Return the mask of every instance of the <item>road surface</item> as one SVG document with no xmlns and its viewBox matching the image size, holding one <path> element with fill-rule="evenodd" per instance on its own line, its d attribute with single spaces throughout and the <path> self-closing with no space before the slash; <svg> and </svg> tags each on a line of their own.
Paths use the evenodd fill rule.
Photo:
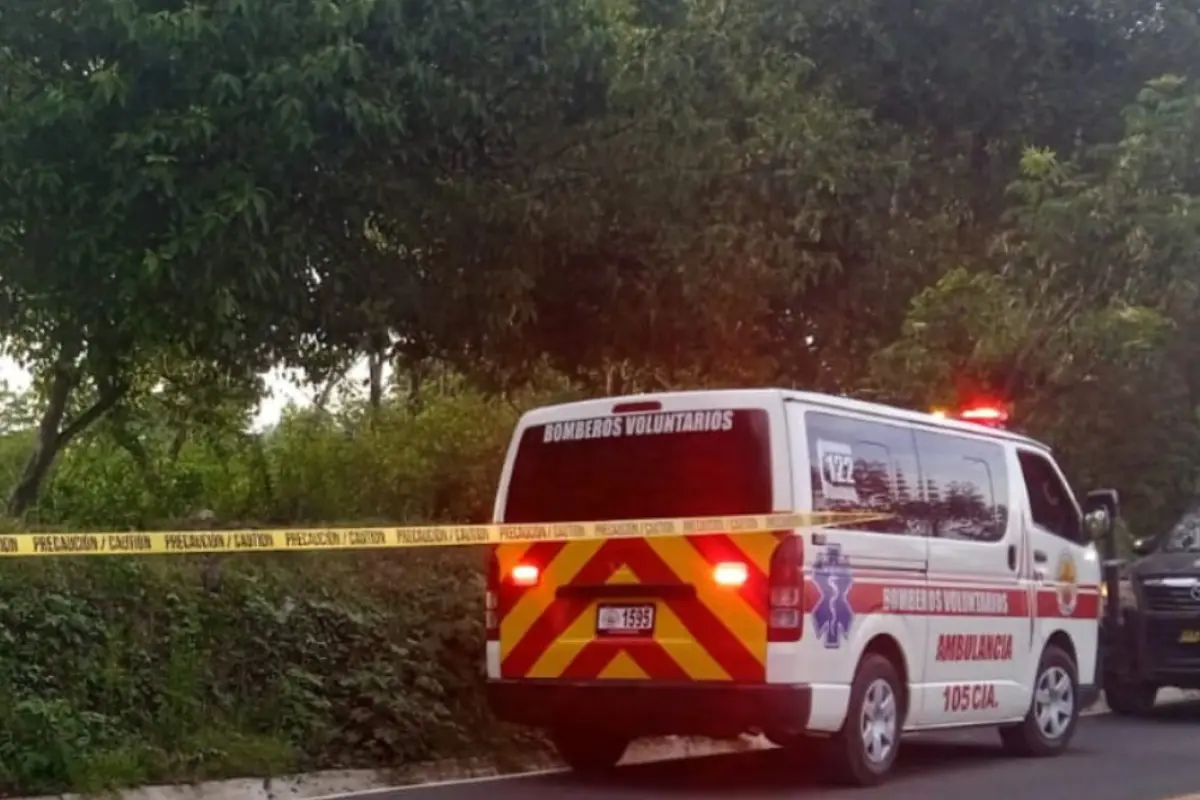
<svg viewBox="0 0 1200 800">
<path fill-rule="evenodd" d="M 895 779 L 883 787 L 863 790 L 830 790 L 808 777 L 802 764 L 792 763 L 778 750 L 627 767 L 602 783 L 581 781 L 565 773 L 412 788 L 345 797 L 349 800 L 644 800 L 691 800 L 695 798 L 727 798 L 731 800 L 819 800 L 830 797 L 858 796 L 875 800 L 1063 800 L 1163 800 L 1200 791 L 1200 703 L 1159 706 L 1154 717 L 1144 720 L 1130 720 L 1107 715 L 1081 719 L 1072 752 L 1056 759 L 1013 759 L 1000 752 L 994 729 L 905 738 Z"/>
</svg>

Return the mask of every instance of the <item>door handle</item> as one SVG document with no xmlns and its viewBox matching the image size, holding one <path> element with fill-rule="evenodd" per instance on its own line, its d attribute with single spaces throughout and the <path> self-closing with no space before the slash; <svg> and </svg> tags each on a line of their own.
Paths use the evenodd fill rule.
<svg viewBox="0 0 1200 800">
<path fill-rule="evenodd" d="M 1036 581 L 1041 582 L 1045 582 L 1046 578 L 1046 570 L 1039 568 L 1035 568 L 1033 572 L 1034 577 Z"/>
<path fill-rule="evenodd" d="M 1043 564 L 1047 563 L 1048 559 L 1047 554 L 1043 551 L 1035 549 L 1033 554 L 1035 563 Z"/>
<path fill-rule="evenodd" d="M 1017 564 L 1016 560 L 1017 558 L 1017 550 L 1015 545 L 1009 545 L 1007 552 L 1007 560 L 1010 570 L 1016 570 Z"/>
</svg>

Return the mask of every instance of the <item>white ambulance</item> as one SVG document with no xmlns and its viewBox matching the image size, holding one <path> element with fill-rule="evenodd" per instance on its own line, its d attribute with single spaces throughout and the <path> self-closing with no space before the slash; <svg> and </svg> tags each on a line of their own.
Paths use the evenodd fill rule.
<svg viewBox="0 0 1200 800">
<path fill-rule="evenodd" d="M 583 772 L 612 768 L 634 738 L 667 735 L 727 737 L 760 732 L 778 745 L 812 752 L 838 781 L 865 786 L 881 781 L 893 767 L 902 733 L 994 724 L 1006 748 L 1026 755 L 1054 755 L 1069 746 L 1080 711 L 1095 699 L 1101 571 L 1092 538 L 1113 522 L 1115 493 L 1095 493 L 1082 510 L 1046 446 L 998 427 L 835 397 L 787 390 L 722 390 L 610 398 L 537 409 L 521 418 L 506 460 L 495 506 L 496 522 L 532 523 L 764 514 L 775 512 L 877 512 L 875 521 L 761 533 L 500 545 L 490 554 L 487 603 L 489 703 L 502 720 L 546 729 L 566 763 Z"/>
</svg>

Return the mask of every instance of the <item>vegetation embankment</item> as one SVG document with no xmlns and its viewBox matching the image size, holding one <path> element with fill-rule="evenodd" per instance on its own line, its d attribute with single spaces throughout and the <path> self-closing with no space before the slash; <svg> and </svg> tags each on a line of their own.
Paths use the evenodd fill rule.
<svg viewBox="0 0 1200 800">
<path fill-rule="evenodd" d="M 0 471 L 12 527 L 148 529 L 193 524 L 206 511 L 222 526 L 484 520 L 502 449 L 518 410 L 552 398 L 702 386 L 785 385 L 928 408 L 986 397 L 1011 404 L 1015 424 L 1055 446 L 1077 488 L 1119 487 L 1133 532 L 1159 532 L 1196 499 L 1200 476 L 1200 60 L 1200 15 L 1184 0 L 857 1 L 597 0 L 229 0 L 11 0 L 0 9 L 0 349 L 31 372 L 34 384 L 0 403 Z M 478 566 L 467 553 L 0 563 L 0 790 L 25 792 L 357 764 L 384 766 L 510 739 L 487 722 L 480 703 Z M 266 370 L 297 368 L 317 401 L 266 432 L 250 432 Z M 367 367 L 355 397 L 339 399 L 355 363 Z"/>
<path fill-rule="evenodd" d="M 491 722 L 482 703 L 482 573 L 478 549 L 370 554 L 288 554 L 222 557 L 21 560 L 0 566 L 0 793 L 88 789 L 247 775 L 274 775 L 320 768 L 395 766 L 428 759 L 527 750 L 537 741 Z M 127 452 L 100 436 L 67 451 L 40 509 L 38 528 L 140 526 L 173 519 L 176 527 L 334 521 L 473 519 L 490 503 L 493 479 L 515 414 L 510 406 L 465 394 L 434 400 L 421 414 L 385 405 L 367 426 L 352 412 L 337 417 L 314 411 L 290 416 L 271 432 L 258 438 L 234 428 L 213 439 L 187 442 L 172 458 L 155 459 L 154 492 Z M 0 469 L 20 468 L 9 450 Z M 212 511 L 213 521 L 196 520 L 196 511 Z"/>
</svg>

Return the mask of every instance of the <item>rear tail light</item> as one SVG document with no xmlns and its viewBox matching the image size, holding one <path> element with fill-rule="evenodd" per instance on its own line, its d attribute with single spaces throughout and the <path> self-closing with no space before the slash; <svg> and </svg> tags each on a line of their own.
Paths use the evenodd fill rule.
<svg viewBox="0 0 1200 800">
<path fill-rule="evenodd" d="M 499 641 L 498 611 L 499 605 L 500 574 L 500 567 L 495 547 L 489 548 L 486 572 L 485 619 L 486 638 L 490 641 Z"/>
<path fill-rule="evenodd" d="M 511 574 L 511 580 L 513 585 L 524 588 L 535 586 L 539 583 L 540 571 L 536 565 L 524 563 L 520 563 L 513 567 Z"/>
<path fill-rule="evenodd" d="M 502 603 L 506 609 L 513 600 L 513 590 L 522 590 L 537 586 L 540 582 L 540 567 L 536 564 L 526 562 L 518 563 L 506 571 L 502 570 L 495 547 L 489 552 L 486 573 L 485 620 L 486 635 L 489 641 L 499 641 L 499 623 Z"/>
<path fill-rule="evenodd" d="M 798 642 L 802 637 L 805 600 L 803 566 L 803 542 L 800 537 L 790 536 L 779 543 L 772 557 L 769 580 L 769 613 L 768 642 Z"/>
<path fill-rule="evenodd" d="M 719 585 L 736 588 L 744 585 L 748 578 L 748 566 L 742 562 L 722 562 L 715 565 L 714 570 L 714 582 Z"/>
<path fill-rule="evenodd" d="M 487 553 L 487 592 L 484 596 L 484 626 L 487 631 L 487 642 L 498 642 L 500 635 L 500 561 L 496 556 L 496 548 L 490 546 Z"/>
</svg>

